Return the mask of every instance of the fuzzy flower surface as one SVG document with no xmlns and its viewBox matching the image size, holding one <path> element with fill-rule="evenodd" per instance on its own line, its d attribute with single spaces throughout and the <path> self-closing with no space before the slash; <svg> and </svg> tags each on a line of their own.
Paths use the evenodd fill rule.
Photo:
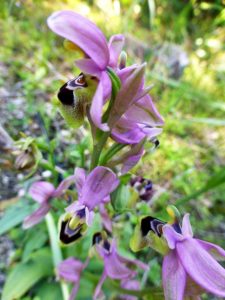
<svg viewBox="0 0 225 300">
<path fill-rule="evenodd" d="M 99 166 L 94 169 L 86 176 L 85 170 L 80 168 L 76 168 L 75 173 L 75 182 L 78 193 L 78 200 L 76 201 L 66 208 L 66 213 L 62 221 L 60 231 L 60 239 L 63 243 L 68 244 L 72 242 L 81 237 L 83 232 L 87 229 L 88 226 L 91 226 L 94 216 L 94 209 L 98 206 L 109 202 L 110 198 L 109 196 L 111 192 L 115 190 L 119 183 L 116 174 L 109 169 L 105 167 Z"/>
<path fill-rule="evenodd" d="M 163 226 L 163 235 L 167 242 L 170 250 L 166 256 L 164 257 L 162 270 L 164 294 L 166 300 L 181 300 L 188 296 L 197 296 L 204 292 L 208 292 L 220 297 L 225 297 L 225 269 L 216 260 L 225 260 L 225 251 L 218 246 L 193 237 L 193 234 L 189 219 L 189 214 L 186 214 L 183 219 L 182 227 L 180 228 L 167 224 Z"/>
<path fill-rule="evenodd" d="M 99 82 L 91 103 L 90 113 L 93 123 L 99 128 L 105 131 L 109 129 L 106 123 L 103 124 L 101 119 L 102 115 L 102 109 L 105 102 L 111 93 L 112 86 L 110 78 L 107 71 L 107 67 L 116 68 L 117 66 L 118 58 L 124 43 L 124 36 L 119 34 L 112 36 L 108 42 L 102 32 L 94 23 L 77 13 L 69 10 L 64 10 L 53 13 L 48 19 L 47 22 L 50 29 L 57 34 L 70 41 L 81 49 L 85 53 L 85 58 L 76 61 L 77 67 L 87 74 L 90 74 L 98 78 Z"/>
</svg>

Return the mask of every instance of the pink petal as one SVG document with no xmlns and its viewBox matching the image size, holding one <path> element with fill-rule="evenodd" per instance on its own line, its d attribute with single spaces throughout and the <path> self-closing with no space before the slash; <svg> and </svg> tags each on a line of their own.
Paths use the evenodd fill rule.
<svg viewBox="0 0 225 300">
<path fill-rule="evenodd" d="M 134 122 L 143 124 L 154 127 L 155 126 L 160 126 L 164 124 L 164 122 L 161 116 L 154 105 L 149 95 L 146 95 L 132 105 L 125 114 L 128 119 Z"/>
<path fill-rule="evenodd" d="M 89 210 L 92 210 L 103 201 L 103 199 L 107 196 L 118 186 L 119 182 L 119 181 L 114 173 L 108 168 L 99 166 L 100 167 L 97 167 L 88 175 L 82 190 L 82 196 L 79 200 L 81 204 L 83 204 L 89 208 Z"/>
<path fill-rule="evenodd" d="M 75 282 L 80 279 L 80 274 L 83 269 L 83 263 L 80 261 L 72 257 L 69 257 L 61 262 L 58 266 L 57 268 L 57 272 L 58 276 L 67 281 L 71 282 Z"/>
<path fill-rule="evenodd" d="M 108 44 L 109 49 L 110 57 L 109 65 L 113 68 L 116 68 L 118 63 L 118 59 L 123 47 L 124 43 L 124 36 L 120 34 L 116 35 L 113 35 L 110 39 L 109 43 Z"/>
<path fill-rule="evenodd" d="M 80 168 L 77 167 L 75 170 L 75 182 L 79 197 L 81 197 L 81 194 L 82 188 L 85 182 L 86 178 L 86 173 L 84 169 Z"/>
<path fill-rule="evenodd" d="M 73 202 L 72 204 L 65 208 L 66 212 L 68 212 L 72 214 L 74 214 L 78 211 L 84 209 L 85 207 L 83 204 L 78 201 Z"/>
<path fill-rule="evenodd" d="M 39 203 L 42 203 L 48 201 L 48 200 L 52 195 L 55 189 L 53 185 L 52 184 L 48 182 L 40 181 L 41 182 L 36 182 L 32 184 L 29 190 L 29 194 L 33 199 Z"/>
<path fill-rule="evenodd" d="M 123 117 L 116 123 L 116 124 L 112 130 L 112 132 L 111 134 L 113 139 L 119 143 L 130 144 L 135 144 L 140 142 L 145 136 L 145 134 L 137 124 L 130 120 Z"/>
<path fill-rule="evenodd" d="M 140 285 L 139 281 L 135 280 L 126 280 L 126 279 L 121 281 L 121 287 L 128 290 L 140 290 Z M 136 300 L 139 299 L 135 296 L 127 295 L 122 296 L 121 294 L 121 299 L 128 300 Z"/>
<path fill-rule="evenodd" d="M 111 81 L 108 76 L 107 72 L 102 72 L 99 83 L 98 84 L 97 89 L 93 98 L 92 101 L 90 112 L 91 118 L 94 124 L 99 128 L 104 131 L 108 131 L 109 129 L 108 125 L 106 124 L 102 124 L 102 118 L 104 101 L 106 96 L 109 91 L 111 91 Z"/>
<path fill-rule="evenodd" d="M 164 292 L 165 300 L 183 300 L 184 298 L 184 294 L 186 282 L 186 274 L 184 269 L 177 256 L 175 251 L 170 251 L 169 254 L 164 257 L 162 269 L 162 276 Z"/>
<path fill-rule="evenodd" d="M 100 78 L 101 74 L 101 71 L 94 61 L 91 59 L 80 59 L 75 61 L 75 65 L 82 71 L 85 73 L 90 74 L 97 77 L 98 78 Z"/>
<path fill-rule="evenodd" d="M 105 197 L 102 202 L 105 204 L 105 203 L 109 203 L 111 199 L 109 195 Z"/>
<path fill-rule="evenodd" d="M 145 87 L 144 86 L 145 81 L 143 79 L 143 87 L 140 89 L 138 94 L 137 95 L 136 101 L 139 101 L 140 100 L 149 94 L 149 92 L 153 87 L 153 85 L 152 85 Z"/>
<path fill-rule="evenodd" d="M 118 93 L 114 102 L 114 104 L 111 111 L 108 123 L 109 123 L 110 128 L 114 128 L 114 125 L 129 108 L 135 101 L 139 90 L 143 84 L 143 81 L 145 69 L 145 64 L 141 64 L 143 65 L 137 67 L 131 73 L 124 83 L 122 83 L 122 86 Z M 122 70 L 120 71 L 126 70 L 126 68 Z"/>
<path fill-rule="evenodd" d="M 27 229 L 41 222 L 47 214 L 49 212 L 50 208 L 49 204 L 45 202 L 43 202 L 39 208 L 33 213 L 29 216 L 24 219 L 23 226 L 24 229 Z"/>
<path fill-rule="evenodd" d="M 100 204 L 99 207 L 99 211 L 103 225 L 103 226 L 108 232 L 112 232 L 112 221 L 109 215 L 107 210 L 104 205 L 105 204 Z"/>
<path fill-rule="evenodd" d="M 92 225 L 95 213 L 93 211 L 89 211 L 89 210 L 86 206 L 85 209 L 86 223 L 89 227 Z"/>
<path fill-rule="evenodd" d="M 79 47 L 98 65 L 100 69 L 104 70 L 107 66 L 109 61 L 109 52 L 107 42 L 105 37 L 99 28 L 93 23 L 84 17 L 72 11 L 65 10 L 63 11 L 59 11 L 54 13 L 49 17 L 47 21 L 48 25 L 52 31 L 61 36 L 69 40 L 75 44 Z"/>
<path fill-rule="evenodd" d="M 61 182 L 53 194 L 53 197 L 60 197 L 63 193 L 67 192 L 66 191 L 70 186 L 70 185 L 75 183 L 75 181 L 76 175 L 72 175 L 68 177 Z"/>
<path fill-rule="evenodd" d="M 108 277 L 109 277 L 113 279 L 120 279 L 131 278 L 135 276 L 136 274 L 136 272 L 126 267 L 125 264 L 121 264 L 120 258 L 119 257 L 116 251 L 113 251 L 109 254 L 104 256 L 104 261 L 105 271 Z"/>
<path fill-rule="evenodd" d="M 136 272 L 126 267 L 124 263 L 122 263 L 121 259 L 117 251 L 115 240 L 113 240 L 111 244 L 110 251 L 109 251 L 105 249 L 101 246 L 96 244 L 96 248 L 95 248 L 99 255 L 103 258 L 104 262 L 104 271 L 108 277 L 112 278 L 113 279 L 120 279 L 131 278 L 135 276 Z"/>
<path fill-rule="evenodd" d="M 162 229 L 163 231 L 163 235 L 167 241 L 168 245 L 170 249 L 175 249 L 176 245 L 176 243 L 181 241 L 185 238 L 183 236 L 175 231 L 171 225 L 164 225 Z"/>
<path fill-rule="evenodd" d="M 197 239 L 195 240 L 208 252 L 217 260 L 220 261 L 224 261 L 225 259 L 225 250 L 223 249 L 219 246 L 212 243 Z"/>
<path fill-rule="evenodd" d="M 72 300 L 76 299 L 76 296 L 80 286 L 80 280 L 81 279 L 77 280 L 73 287 L 68 299 L 68 300 Z"/>
<path fill-rule="evenodd" d="M 120 70 L 117 70 L 116 74 L 117 74 L 120 79 L 122 85 L 124 85 L 127 80 L 137 68 L 138 66 L 137 64 L 133 64 L 133 65 L 127 67 Z"/>
<path fill-rule="evenodd" d="M 196 283 L 207 291 L 215 295 L 225 297 L 225 270 L 196 240 L 192 238 L 188 238 L 179 243 L 177 243 L 176 247 L 179 258 L 185 270 L 189 275 Z"/>
<path fill-rule="evenodd" d="M 147 136 L 150 140 L 162 133 L 163 129 L 162 128 L 158 128 L 154 127 L 152 128 L 143 126 L 145 125 L 140 125 L 138 126 L 142 128 L 142 132 L 146 134 L 144 135 Z"/>
<path fill-rule="evenodd" d="M 182 225 L 182 234 L 186 237 L 193 237 L 193 233 L 189 218 L 190 216 L 189 214 L 185 214 L 183 218 Z"/>
<path fill-rule="evenodd" d="M 127 158 L 123 163 L 122 170 L 121 168 L 121 173 L 124 174 L 126 173 L 134 167 L 139 161 L 143 155 L 144 153 L 144 147 L 143 147 L 137 152 L 139 153 L 134 153 Z"/>
<path fill-rule="evenodd" d="M 99 281 L 97 286 L 96 287 L 94 294 L 93 299 L 94 300 L 100 299 L 104 297 L 103 294 L 102 290 L 102 286 L 107 277 L 106 273 L 104 271 Z"/>
</svg>

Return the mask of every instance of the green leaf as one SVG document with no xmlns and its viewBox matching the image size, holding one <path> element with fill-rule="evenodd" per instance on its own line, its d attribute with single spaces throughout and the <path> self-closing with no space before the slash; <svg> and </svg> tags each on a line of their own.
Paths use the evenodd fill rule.
<svg viewBox="0 0 225 300">
<path fill-rule="evenodd" d="M 51 283 L 45 282 L 44 282 L 39 285 L 38 284 L 36 295 L 39 299 L 44 300 L 44 299 L 51 300 L 61 300 L 63 299 L 60 287 L 60 285 L 54 282 L 49 282 Z"/>
<path fill-rule="evenodd" d="M 21 263 L 17 264 L 7 278 L 6 282 L 4 286 L 2 296 L 2 300 L 13 300 L 18 299 L 26 293 L 35 284 L 42 278 L 51 275 L 53 270 L 52 263 L 51 255 L 49 249 L 45 248 L 38 251 L 33 254 L 31 259 L 26 263 Z"/>
<path fill-rule="evenodd" d="M 35 229 L 36 231 L 35 233 L 32 229 L 31 235 L 27 242 L 26 242 L 22 257 L 22 261 L 25 262 L 30 259 L 30 254 L 35 250 L 39 249 L 44 246 L 48 238 L 47 234 L 44 232 L 40 230 Z"/>
<path fill-rule="evenodd" d="M 177 206 L 182 204 L 192 199 L 196 198 L 202 194 L 219 186 L 225 183 L 225 168 L 223 168 L 211 177 L 201 189 L 197 190 L 191 194 L 184 197 L 176 201 L 175 205 Z"/>
<path fill-rule="evenodd" d="M 20 224 L 24 219 L 27 216 L 33 211 L 33 207 L 28 205 L 24 205 L 24 202 L 23 204 L 22 201 L 20 203 L 11 207 L 7 210 L 6 211 L 3 217 L 1 218 L 0 223 L 0 235 L 1 235 L 9 230 L 14 227 Z"/>
<path fill-rule="evenodd" d="M 112 82 L 112 85 L 116 88 L 117 92 L 121 87 L 121 82 L 119 77 L 118 76 L 112 68 L 109 67 L 107 68 L 108 74 Z"/>
<path fill-rule="evenodd" d="M 98 164 L 103 165 L 105 165 L 114 155 L 128 145 L 124 144 L 120 144 L 114 143 L 102 156 L 101 154 L 100 163 Z"/>
<path fill-rule="evenodd" d="M 185 122 L 188 123 L 200 123 L 209 125 L 218 126 L 225 126 L 225 120 L 218 119 L 212 118 L 191 118 L 189 119 L 181 119 L 181 121 L 185 123 Z"/>
</svg>

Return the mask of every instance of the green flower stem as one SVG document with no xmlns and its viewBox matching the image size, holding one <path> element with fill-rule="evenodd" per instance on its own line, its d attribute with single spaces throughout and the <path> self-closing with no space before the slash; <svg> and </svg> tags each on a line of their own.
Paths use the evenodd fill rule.
<svg viewBox="0 0 225 300">
<path fill-rule="evenodd" d="M 48 213 L 45 218 L 49 236 L 52 254 L 54 267 L 56 268 L 61 261 L 63 260 L 61 250 L 59 246 L 57 231 L 54 221 L 53 217 L 52 217 L 51 213 Z M 69 296 L 69 292 L 67 284 L 61 281 L 60 280 L 60 284 L 63 297 L 64 300 L 68 300 Z"/>
<path fill-rule="evenodd" d="M 93 151 L 92 155 L 91 162 L 90 170 L 92 170 L 98 165 L 100 156 L 104 146 L 110 134 L 110 132 L 104 132 L 101 137 L 99 141 L 94 144 Z"/>
<path fill-rule="evenodd" d="M 140 151 L 140 150 L 143 146 L 146 140 L 145 137 L 143 140 L 134 146 L 129 148 L 131 149 L 129 150 L 125 153 L 113 160 L 106 164 L 110 168 L 116 167 L 115 166 L 124 162 L 129 156 L 134 155 L 138 152 Z M 128 146 L 127 144 L 126 146 Z"/>
<path fill-rule="evenodd" d="M 126 144 L 120 144 L 116 143 L 114 144 L 101 156 L 100 161 L 100 165 L 104 165 L 116 154 L 125 147 L 128 145 Z"/>
<path fill-rule="evenodd" d="M 104 146 L 105 145 L 107 140 L 110 135 L 111 131 L 106 132 L 102 132 L 94 127 L 91 121 L 90 123 L 92 130 L 92 136 L 94 143 L 93 151 L 91 161 L 90 170 L 94 169 L 99 163 L 100 156 Z M 108 68 L 107 71 L 112 83 L 112 93 L 110 101 L 107 109 L 102 118 L 103 122 L 105 123 L 107 122 L 110 115 L 111 110 L 113 107 L 115 99 L 119 90 L 121 86 L 121 83 L 119 78 L 111 68 Z M 90 116 L 88 116 L 89 121 L 91 120 Z"/>
<path fill-rule="evenodd" d="M 62 168 L 58 166 L 52 167 L 52 166 L 47 160 L 43 159 L 41 159 L 39 163 L 40 166 L 47 170 L 53 171 L 54 170 L 66 177 L 67 174 L 68 176 L 67 171 L 63 170 Z"/>
</svg>

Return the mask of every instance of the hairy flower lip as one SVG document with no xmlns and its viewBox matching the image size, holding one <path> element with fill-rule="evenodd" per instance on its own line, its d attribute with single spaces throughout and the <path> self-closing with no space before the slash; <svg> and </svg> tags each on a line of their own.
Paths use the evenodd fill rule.
<svg viewBox="0 0 225 300">
<path fill-rule="evenodd" d="M 149 231 L 151 231 L 157 235 L 159 237 L 163 236 L 162 235 L 162 229 L 166 222 L 164 222 L 156 218 L 149 216 L 147 216 L 141 220 L 141 231 L 143 236 L 145 236 L 147 235 Z"/>
<path fill-rule="evenodd" d="M 76 241 L 80 238 L 82 237 L 81 230 L 82 232 L 82 226 L 83 224 L 78 226 L 75 230 L 71 230 L 68 225 L 68 221 L 69 223 L 68 219 L 67 221 L 62 221 L 60 228 L 59 238 L 61 242 L 66 245 L 70 244 Z"/>
</svg>

